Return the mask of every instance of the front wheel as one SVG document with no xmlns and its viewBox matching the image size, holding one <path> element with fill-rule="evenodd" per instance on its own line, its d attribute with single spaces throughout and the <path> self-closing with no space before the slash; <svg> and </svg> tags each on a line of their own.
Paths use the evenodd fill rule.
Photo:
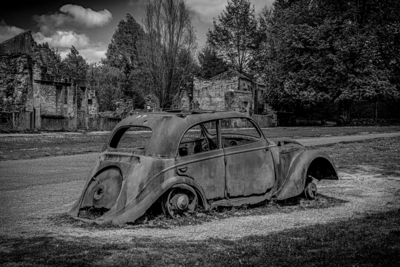
<svg viewBox="0 0 400 267">
<path fill-rule="evenodd" d="M 317 194 L 317 185 L 313 182 L 312 181 L 307 183 L 304 190 L 304 194 L 306 198 L 306 199 L 310 200 L 314 200 L 316 198 Z"/>
<path fill-rule="evenodd" d="M 178 217 L 186 212 L 194 212 L 197 207 L 198 200 L 196 192 L 193 190 L 189 190 L 178 188 L 174 188 L 162 199 L 162 209 L 164 214 L 173 218 Z"/>
</svg>

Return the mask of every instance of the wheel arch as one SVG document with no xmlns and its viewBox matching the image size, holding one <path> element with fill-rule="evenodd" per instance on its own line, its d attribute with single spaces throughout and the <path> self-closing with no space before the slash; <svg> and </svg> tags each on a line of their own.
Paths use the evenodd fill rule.
<svg viewBox="0 0 400 267">
<path fill-rule="evenodd" d="M 196 181 L 188 177 L 180 176 L 176 176 L 170 178 L 166 180 L 160 184 L 154 187 L 148 185 L 145 189 L 141 191 L 137 197 L 133 200 L 125 205 L 124 207 L 113 214 L 109 214 L 100 218 L 97 222 L 101 223 L 110 221 L 116 224 L 121 224 L 129 222 L 133 222 L 146 213 L 147 210 L 167 192 L 172 188 L 181 188 L 186 189 L 189 187 L 193 188 L 196 192 L 204 207 L 207 210 L 209 207 L 205 198 L 204 190 L 202 188 Z"/>
<path fill-rule="evenodd" d="M 305 186 L 307 175 L 314 174 L 318 180 L 325 179 L 337 180 L 339 179 L 336 167 L 331 158 L 325 152 L 318 150 L 307 150 L 297 156 L 290 169 L 288 173 L 287 173 L 285 181 L 283 185 L 275 194 L 277 199 L 281 200 L 293 197 L 299 195 L 303 192 Z"/>
</svg>

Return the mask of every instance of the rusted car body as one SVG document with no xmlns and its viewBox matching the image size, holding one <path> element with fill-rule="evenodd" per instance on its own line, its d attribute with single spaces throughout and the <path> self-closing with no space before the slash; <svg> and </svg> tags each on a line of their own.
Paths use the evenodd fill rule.
<svg viewBox="0 0 400 267">
<path fill-rule="evenodd" d="M 315 197 L 316 191 L 315 181 L 323 179 L 338 179 L 336 167 L 329 156 L 320 150 L 308 149 L 297 142 L 287 138 L 267 139 L 256 123 L 248 116 L 235 112 L 218 112 L 192 111 L 190 112 L 175 112 L 147 113 L 135 115 L 122 120 L 111 133 L 99 157 L 90 172 L 80 197 L 69 213 L 73 217 L 86 220 L 81 212 L 89 209 L 102 211 L 98 216 L 90 219 L 98 223 L 109 222 L 120 224 L 135 221 L 156 203 L 160 204 L 165 213 L 173 217 L 178 214 L 193 211 L 201 205 L 205 211 L 217 206 L 239 206 L 245 204 L 253 204 L 274 198 L 281 200 L 301 195 L 311 199 Z M 126 149 L 119 146 L 127 132 L 130 136 L 125 143 L 133 146 Z"/>
</svg>

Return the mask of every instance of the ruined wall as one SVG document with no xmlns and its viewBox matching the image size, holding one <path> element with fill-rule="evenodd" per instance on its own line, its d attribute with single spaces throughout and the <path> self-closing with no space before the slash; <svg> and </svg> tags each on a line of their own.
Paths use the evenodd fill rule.
<svg viewBox="0 0 400 267">
<path fill-rule="evenodd" d="M 251 88 L 245 80 L 244 82 L 238 77 L 231 77 L 231 78 L 211 80 L 202 80 L 194 79 L 193 98 L 194 105 L 200 109 L 217 110 L 223 111 L 224 110 L 244 112 L 251 114 L 253 107 L 253 96 Z"/>
<path fill-rule="evenodd" d="M 20 34 L 0 44 L 0 118 L 1 128 L 22 129 L 66 129 L 87 128 L 87 116 L 96 116 L 98 109 L 98 105 L 95 92 L 87 89 L 86 81 L 73 81 L 59 74 L 60 62 L 55 52 L 46 44 L 37 45 L 29 31 Z"/>
<path fill-rule="evenodd" d="M 9 57 L 2 55 L 0 58 L 0 111 L 5 112 L 31 110 L 31 107 L 26 107 L 25 105 L 29 96 L 31 96 L 30 92 L 32 91 L 31 86 L 31 70 L 32 61 L 28 55 L 22 55 Z"/>
<path fill-rule="evenodd" d="M 152 111 L 153 110 L 158 110 L 160 106 L 160 102 L 157 96 L 153 94 L 149 94 L 144 97 L 145 102 L 145 106 L 146 110 Z"/>
<path fill-rule="evenodd" d="M 54 86 L 52 85 L 40 84 L 40 100 L 41 106 L 40 104 L 41 114 L 44 115 L 56 115 L 57 105 L 56 106 L 57 101 L 56 96 L 56 90 L 54 90 Z"/>
<path fill-rule="evenodd" d="M 98 109 L 99 105 L 96 97 L 96 93 L 95 90 L 91 89 L 87 89 L 87 110 L 89 115 L 93 116 L 97 115 L 98 111 Z"/>
<path fill-rule="evenodd" d="M 30 31 L 27 31 L 7 40 L 0 44 L 0 55 L 7 55 L 24 54 L 31 55 L 32 52 L 37 46 L 36 42 L 33 40 L 32 35 Z"/>
</svg>

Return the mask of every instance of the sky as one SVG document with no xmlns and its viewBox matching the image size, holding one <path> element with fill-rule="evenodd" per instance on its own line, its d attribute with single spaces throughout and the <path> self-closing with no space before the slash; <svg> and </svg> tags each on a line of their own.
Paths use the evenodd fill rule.
<svg viewBox="0 0 400 267">
<path fill-rule="evenodd" d="M 76 47 L 81 55 L 89 62 L 96 62 L 105 57 L 105 53 L 119 22 L 124 19 L 127 13 L 131 14 L 140 25 L 147 0 L 82 0 L 70 1 L 58 0 L 20 1 L 5 0 L 0 10 L 0 43 L 26 30 L 31 30 L 33 36 L 37 43 L 47 43 L 52 47 L 57 48 L 63 58 L 68 53 L 72 45 Z M 193 24 L 196 30 L 198 46 L 201 48 L 205 44 L 207 30 L 213 28 L 213 18 L 217 18 L 225 8 L 228 0 L 185 0 L 193 13 Z M 265 5 L 270 6 L 274 0 L 250 0 L 254 7 L 257 15 Z"/>
</svg>

